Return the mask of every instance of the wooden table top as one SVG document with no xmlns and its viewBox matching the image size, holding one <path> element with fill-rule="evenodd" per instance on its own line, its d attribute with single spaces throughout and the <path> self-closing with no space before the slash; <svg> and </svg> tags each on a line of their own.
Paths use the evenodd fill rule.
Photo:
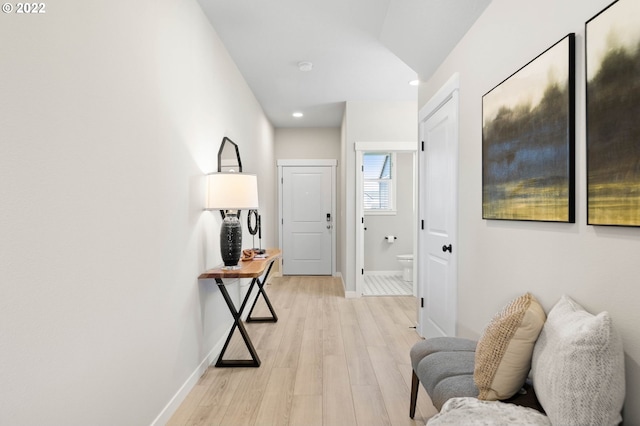
<svg viewBox="0 0 640 426">
<path fill-rule="evenodd" d="M 281 255 L 281 250 L 277 249 L 265 249 L 266 258 L 262 258 L 245 261 L 239 261 L 237 265 L 242 268 L 233 270 L 222 269 L 222 266 L 207 270 L 198 277 L 200 279 L 213 279 L 217 278 L 221 279 L 230 278 L 253 278 L 260 277 L 271 263 Z"/>
</svg>

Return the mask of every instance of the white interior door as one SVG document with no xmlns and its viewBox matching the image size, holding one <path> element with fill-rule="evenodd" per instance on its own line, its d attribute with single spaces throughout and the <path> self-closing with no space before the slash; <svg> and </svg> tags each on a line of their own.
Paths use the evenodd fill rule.
<svg viewBox="0 0 640 426">
<path fill-rule="evenodd" d="M 332 275 L 332 242 L 334 230 L 332 167 L 324 166 L 318 167 L 296 166 L 282 167 L 282 231 L 283 275 Z"/>
<path fill-rule="evenodd" d="M 425 112 L 426 117 L 420 121 L 420 136 L 425 145 L 421 155 L 420 199 L 421 215 L 424 225 L 420 233 L 419 252 L 420 265 L 418 274 L 421 305 L 419 318 L 420 334 L 427 338 L 431 337 L 456 335 L 457 296 L 457 249 L 456 242 L 457 220 L 457 195 L 458 93 L 455 89 L 445 100 L 430 111 Z"/>
</svg>

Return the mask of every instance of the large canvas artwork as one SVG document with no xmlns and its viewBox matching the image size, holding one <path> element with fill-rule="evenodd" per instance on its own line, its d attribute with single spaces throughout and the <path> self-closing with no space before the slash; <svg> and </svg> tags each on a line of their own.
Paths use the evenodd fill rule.
<svg viewBox="0 0 640 426">
<path fill-rule="evenodd" d="M 482 102 L 483 198 L 483 219 L 489 219 L 574 222 L 575 212 L 574 154 L 575 90 L 575 34 L 569 34 L 483 96 Z"/>
<path fill-rule="evenodd" d="M 640 2 L 636 0 L 618 0 L 586 23 L 587 136 L 587 208 L 588 223 L 594 225 L 640 226 Z"/>
</svg>

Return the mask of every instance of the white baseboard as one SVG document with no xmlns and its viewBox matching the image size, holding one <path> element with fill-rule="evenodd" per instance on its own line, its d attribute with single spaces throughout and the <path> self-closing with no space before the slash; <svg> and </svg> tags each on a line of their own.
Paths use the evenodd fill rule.
<svg viewBox="0 0 640 426">
<path fill-rule="evenodd" d="M 361 295 L 357 295 L 359 294 L 355 291 L 345 291 L 345 298 L 349 299 L 352 298 L 357 298 L 361 297 Z"/>
<path fill-rule="evenodd" d="M 222 350 L 223 346 L 231 327 L 230 327 L 203 360 L 171 399 L 152 423 L 151 426 L 162 426 L 166 425 L 171 417 L 183 402 L 189 393 L 194 387 L 210 365 L 215 361 Z"/>
<path fill-rule="evenodd" d="M 357 298 L 361 297 L 361 294 L 359 294 L 355 291 L 347 291 L 345 287 L 345 283 L 343 278 L 341 272 L 336 272 L 334 276 L 334 277 L 339 278 L 340 278 L 342 285 L 343 288 L 345 292 L 345 298 Z"/>
</svg>

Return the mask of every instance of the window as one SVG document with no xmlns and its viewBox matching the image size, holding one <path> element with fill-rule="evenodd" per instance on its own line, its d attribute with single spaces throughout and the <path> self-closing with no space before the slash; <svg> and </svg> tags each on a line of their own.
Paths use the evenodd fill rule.
<svg viewBox="0 0 640 426">
<path fill-rule="evenodd" d="M 383 152 L 381 153 L 364 153 L 363 162 L 364 205 L 365 213 L 370 214 L 395 214 L 395 154 Z"/>
</svg>

